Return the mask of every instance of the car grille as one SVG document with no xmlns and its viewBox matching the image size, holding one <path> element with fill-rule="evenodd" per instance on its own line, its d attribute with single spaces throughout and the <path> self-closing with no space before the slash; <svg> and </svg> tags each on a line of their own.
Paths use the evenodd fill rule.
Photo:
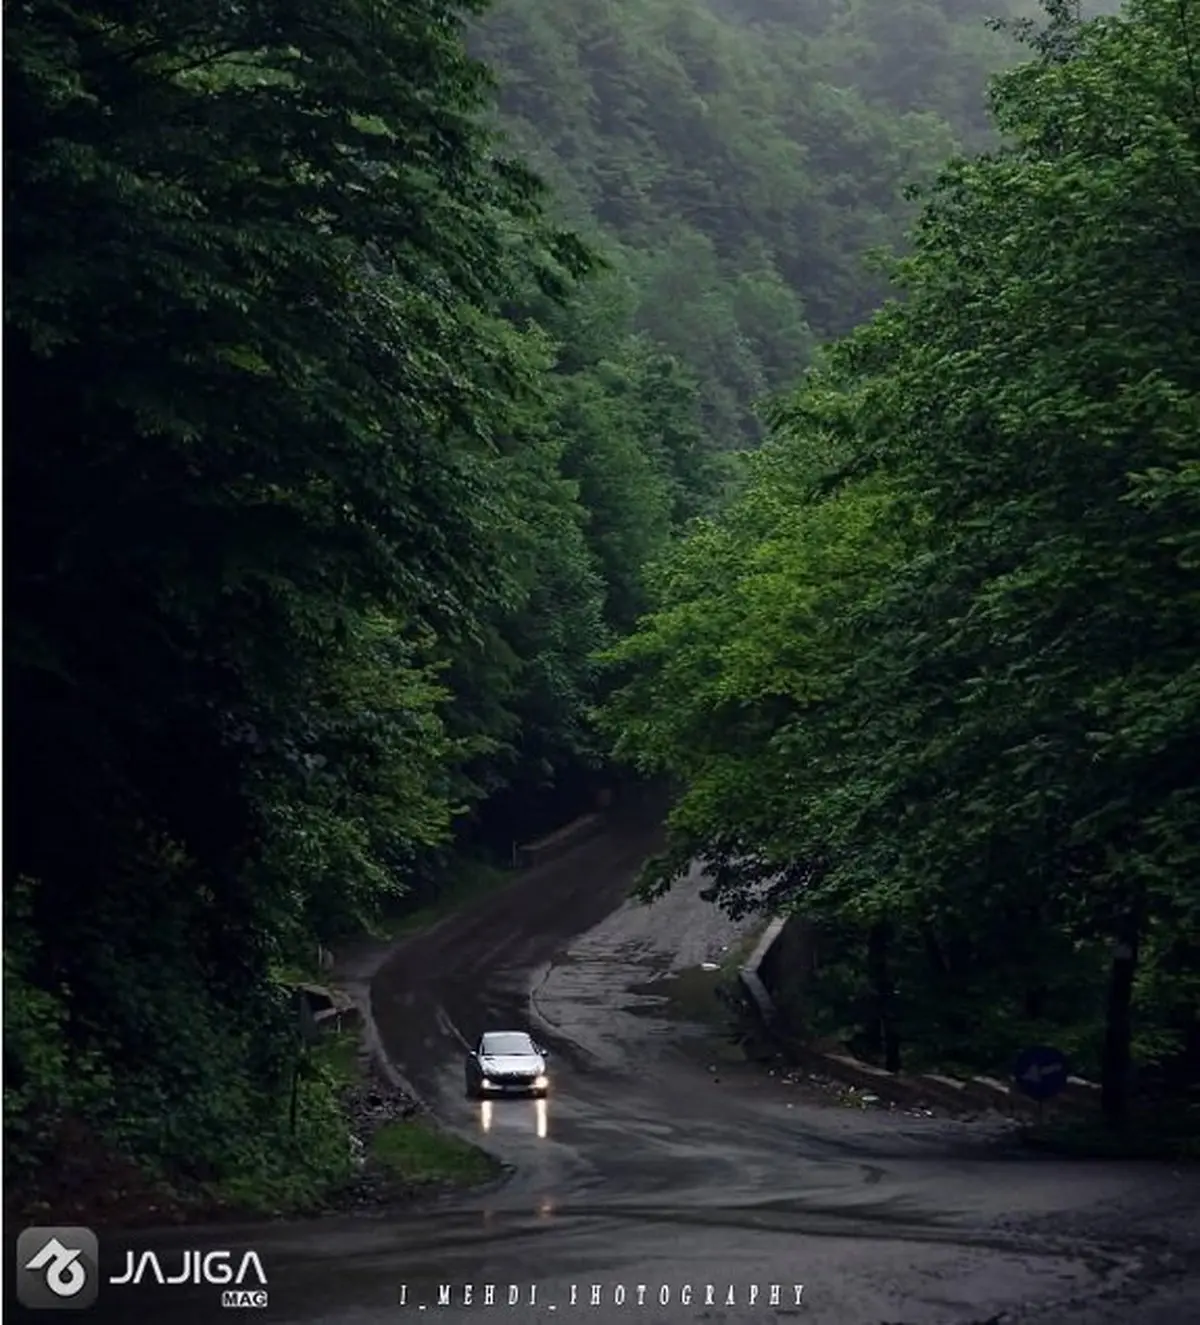
<svg viewBox="0 0 1200 1325">
<path fill-rule="evenodd" d="M 535 1079 L 534 1074 L 524 1074 L 502 1073 L 500 1074 L 488 1074 L 486 1079 L 494 1084 L 515 1086 L 532 1084 Z"/>
</svg>

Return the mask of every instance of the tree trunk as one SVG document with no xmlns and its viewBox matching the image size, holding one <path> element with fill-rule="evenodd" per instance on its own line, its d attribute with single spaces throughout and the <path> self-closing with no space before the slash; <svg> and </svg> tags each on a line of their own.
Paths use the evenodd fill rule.
<svg viewBox="0 0 1200 1325">
<path fill-rule="evenodd" d="M 943 952 L 937 936 L 931 925 L 921 925 L 921 936 L 930 969 L 939 982 L 945 982 L 950 975 L 949 965 Z"/>
<path fill-rule="evenodd" d="M 298 1065 L 294 1067 L 292 1076 L 289 1111 L 289 1134 L 294 1137 L 297 1129 L 298 1115 L 298 1106 L 300 1070 Z"/>
<path fill-rule="evenodd" d="M 901 1065 L 900 1042 L 895 1019 L 894 988 L 889 968 L 889 927 L 884 923 L 872 925 L 868 937 L 868 966 L 874 1002 L 874 1019 L 882 1047 L 885 1070 L 898 1073 Z"/>
<path fill-rule="evenodd" d="M 1137 914 L 1131 910 L 1124 918 L 1115 940 L 1109 978 L 1102 1074 L 1101 1105 L 1106 1122 L 1115 1127 L 1124 1127 L 1128 1121 L 1130 1076 L 1131 1072 L 1132 1006 L 1133 984 L 1137 965 L 1140 936 L 1140 923 Z"/>
</svg>

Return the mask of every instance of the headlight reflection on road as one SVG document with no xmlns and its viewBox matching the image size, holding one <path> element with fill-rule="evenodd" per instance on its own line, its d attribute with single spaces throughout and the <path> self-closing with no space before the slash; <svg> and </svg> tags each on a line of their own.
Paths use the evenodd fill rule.
<svg viewBox="0 0 1200 1325">
<path fill-rule="evenodd" d="M 535 1109 L 535 1118 L 536 1134 L 539 1139 L 546 1139 L 548 1135 L 548 1105 L 546 1099 L 538 1099 L 534 1101 Z M 480 1124 L 482 1132 L 488 1133 L 493 1129 L 495 1104 L 492 1100 L 486 1099 L 480 1103 Z"/>
</svg>

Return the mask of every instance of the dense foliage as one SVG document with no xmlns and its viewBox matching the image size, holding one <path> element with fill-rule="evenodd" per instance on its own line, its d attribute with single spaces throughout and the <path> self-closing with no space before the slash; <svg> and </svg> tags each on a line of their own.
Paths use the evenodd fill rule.
<svg viewBox="0 0 1200 1325">
<path fill-rule="evenodd" d="M 270 4 L 265 0 L 28 0 L 5 9 L 8 756 L 11 806 L 5 898 L 5 1116 L 10 1185 L 19 1187 L 82 1136 L 189 1184 L 289 1196 L 342 1172 L 349 1158 L 327 1083 L 310 1083 L 294 1134 L 287 1105 L 301 1051 L 284 978 L 323 944 L 439 878 L 451 853 L 534 831 L 587 798 L 602 754 L 587 716 L 607 685 L 597 661 L 650 607 L 644 568 L 661 561 L 689 521 L 714 511 L 737 475 L 727 453 L 758 437 L 757 402 L 798 379 L 821 339 L 844 331 L 879 303 L 885 280 L 859 263 L 867 248 L 901 239 L 904 182 L 929 175 L 955 144 L 984 141 L 983 76 L 1014 48 L 962 0 L 831 0 L 827 3 L 506 0 L 490 15 L 474 0 Z M 862 488 L 822 517 L 848 571 L 876 562 Z M 761 464 L 784 464 L 777 490 L 753 486 L 730 521 L 765 501 L 791 521 L 797 480 L 775 447 Z M 1146 519 L 1191 498 L 1169 465 L 1145 470 Z M 760 601 L 760 647 L 787 632 Z M 732 525 L 704 527 L 683 556 L 727 535 Z M 822 575 L 796 563 L 797 582 L 823 593 Z"/>
<path fill-rule="evenodd" d="M 296 1022 L 275 975 L 409 887 L 467 810 L 588 765 L 595 651 L 638 612 L 640 564 L 714 494 L 717 476 L 699 449 L 699 395 L 677 363 L 572 290 L 595 262 L 578 241 L 543 221 L 538 182 L 498 151 L 482 123 L 490 95 L 483 69 L 467 58 L 457 7 L 430 0 L 387 6 L 91 2 L 73 6 L 36 3 L 6 9 L 7 684 L 11 808 L 6 897 L 6 1133 L 13 1176 L 43 1159 L 57 1120 L 78 1113 L 110 1142 L 199 1182 L 287 1171 L 294 1145 L 320 1166 L 347 1162 L 341 1133 L 316 1104 L 305 1111 L 307 1133 L 282 1145 Z"/>
<path fill-rule="evenodd" d="M 656 609 L 614 655 L 630 673 L 604 718 L 624 754 L 679 780 L 670 851 L 646 877 L 660 888 L 697 855 L 716 872 L 716 895 L 732 906 L 754 904 L 756 887 L 815 922 L 844 986 L 839 1011 L 897 1065 L 908 1048 L 991 1069 L 1029 1040 L 1059 1041 L 1082 1070 L 1102 1070 L 1108 1116 L 1122 1119 L 1131 1064 L 1194 1080 L 1200 1056 L 1200 633 L 1200 6 L 1193 0 L 1134 0 L 1121 16 L 1079 24 L 1061 3 L 1028 61 L 996 82 L 992 104 L 1004 147 L 950 164 L 924 199 L 913 252 L 894 273 L 903 296 L 831 351 L 777 415 L 771 440 L 751 462 L 748 486 L 726 514 L 705 523 L 657 571 Z"/>
</svg>

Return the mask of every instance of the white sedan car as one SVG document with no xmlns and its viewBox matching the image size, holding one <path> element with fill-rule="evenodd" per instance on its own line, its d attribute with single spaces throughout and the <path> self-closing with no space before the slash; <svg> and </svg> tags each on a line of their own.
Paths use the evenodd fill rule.
<svg viewBox="0 0 1200 1325">
<path fill-rule="evenodd" d="M 546 1072 L 547 1051 L 523 1031 L 493 1031 L 482 1035 L 475 1049 L 466 1059 L 465 1074 L 467 1095 L 473 1098 L 484 1098 L 507 1094 L 522 1094 L 544 1099 L 548 1091 L 549 1082 Z"/>
</svg>

